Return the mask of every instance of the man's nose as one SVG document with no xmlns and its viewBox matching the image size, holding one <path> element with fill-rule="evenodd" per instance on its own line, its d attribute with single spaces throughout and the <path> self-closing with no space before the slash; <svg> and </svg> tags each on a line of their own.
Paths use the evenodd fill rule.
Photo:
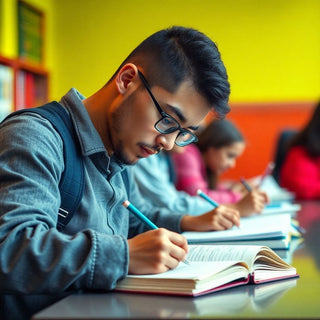
<svg viewBox="0 0 320 320">
<path fill-rule="evenodd" d="M 177 137 L 179 132 L 177 132 L 179 131 L 168 134 L 159 134 L 157 138 L 157 145 L 160 145 L 160 147 L 168 151 L 172 149 L 174 147 L 175 143 Z"/>
</svg>

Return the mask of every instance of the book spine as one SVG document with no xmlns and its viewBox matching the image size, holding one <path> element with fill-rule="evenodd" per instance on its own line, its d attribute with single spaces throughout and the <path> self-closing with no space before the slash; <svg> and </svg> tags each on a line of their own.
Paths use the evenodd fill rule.
<svg viewBox="0 0 320 320">
<path fill-rule="evenodd" d="M 13 111 L 14 102 L 13 101 L 13 70 L 10 66 L 0 65 L 0 121 L 7 115 Z"/>
</svg>

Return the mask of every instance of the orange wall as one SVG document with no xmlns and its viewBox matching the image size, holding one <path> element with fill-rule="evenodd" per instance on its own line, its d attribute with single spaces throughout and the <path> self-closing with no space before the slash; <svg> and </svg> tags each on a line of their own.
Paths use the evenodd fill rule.
<svg viewBox="0 0 320 320">
<path fill-rule="evenodd" d="M 273 160 L 277 138 L 280 131 L 285 128 L 301 128 L 308 120 L 315 105 L 315 102 L 286 103 L 269 103 L 247 104 L 231 104 L 232 111 L 228 114 L 227 118 L 233 122 L 242 132 L 246 140 L 247 146 L 245 151 L 241 157 L 237 160 L 236 167 L 225 173 L 221 178 L 232 179 L 238 179 L 241 177 L 249 178 L 261 174 L 269 162 Z"/>
</svg>

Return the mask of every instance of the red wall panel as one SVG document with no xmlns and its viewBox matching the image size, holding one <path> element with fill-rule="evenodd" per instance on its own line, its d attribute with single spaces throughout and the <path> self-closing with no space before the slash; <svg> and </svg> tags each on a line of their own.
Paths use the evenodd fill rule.
<svg viewBox="0 0 320 320">
<path fill-rule="evenodd" d="M 308 120 L 317 102 L 300 102 L 298 103 L 283 103 L 231 104 L 231 111 L 226 117 L 236 124 L 243 134 L 246 140 L 247 146 L 245 151 L 241 157 L 237 160 L 236 167 L 225 173 L 222 178 L 231 179 L 238 179 L 241 177 L 249 178 L 261 174 L 269 162 L 273 160 L 274 156 L 277 138 L 280 132 L 286 128 L 301 128 Z"/>
</svg>

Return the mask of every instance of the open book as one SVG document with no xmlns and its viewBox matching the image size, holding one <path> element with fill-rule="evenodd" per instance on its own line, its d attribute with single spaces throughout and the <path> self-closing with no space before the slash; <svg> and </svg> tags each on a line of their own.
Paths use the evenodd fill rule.
<svg viewBox="0 0 320 320">
<path fill-rule="evenodd" d="M 183 234 L 187 239 L 190 244 L 221 244 L 258 245 L 267 246 L 273 249 L 289 249 L 291 237 L 291 217 L 290 213 L 284 213 L 276 216 L 274 215 L 258 215 L 241 218 L 241 222 L 240 228 L 234 227 L 230 229 L 221 231 L 199 232 L 184 232 Z"/>
<path fill-rule="evenodd" d="M 296 269 L 282 260 L 274 251 L 267 247 L 259 246 L 198 245 L 190 245 L 187 257 L 189 264 L 180 263 L 178 267 L 163 273 L 147 275 L 129 275 L 124 279 L 118 282 L 116 290 L 133 292 L 196 296 L 225 289 L 232 287 L 251 283 L 255 284 L 284 279 L 297 277 Z"/>
</svg>

